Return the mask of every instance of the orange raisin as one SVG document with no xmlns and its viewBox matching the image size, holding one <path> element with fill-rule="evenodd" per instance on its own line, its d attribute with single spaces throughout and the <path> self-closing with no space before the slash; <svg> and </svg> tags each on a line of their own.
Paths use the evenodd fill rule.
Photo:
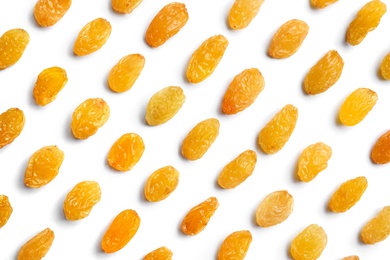
<svg viewBox="0 0 390 260">
<path fill-rule="evenodd" d="M 182 232 L 188 235 L 192 236 L 196 235 L 201 232 L 205 228 L 217 209 L 219 205 L 217 198 L 211 197 L 199 204 L 194 207 L 187 213 L 182 222 L 181 227 Z"/>
<path fill-rule="evenodd" d="M 243 260 L 245 257 L 250 245 L 252 241 L 252 236 L 249 230 L 243 230 L 241 231 L 237 231 L 232 233 L 225 238 L 219 250 L 218 255 L 218 260 Z"/>
<path fill-rule="evenodd" d="M 40 26 L 44 27 L 48 27 L 53 25 L 57 23 L 66 13 L 69 9 L 72 3 L 72 0 L 38 0 L 34 8 L 34 15 L 35 19 Z"/>
<path fill-rule="evenodd" d="M 47 254 L 51 247 L 54 240 L 54 233 L 51 229 L 47 228 L 46 229 L 42 231 L 37 234 L 23 245 L 20 249 L 17 258 L 19 260 L 39 260 L 45 257 L 46 253 Z"/>
<path fill-rule="evenodd" d="M 380 75 L 386 80 L 390 80 L 390 53 L 388 53 L 383 59 L 381 63 L 379 71 L 380 71 Z"/>
<path fill-rule="evenodd" d="M 291 255 L 294 260 L 314 260 L 319 258 L 326 246 L 327 242 L 327 236 L 323 228 L 315 224 L 312 224 L 307 227 L 299 234 L 294 238 L 291 244 L 290 251 Z"/>
<path fill-rule="evenodd" d="M 168 248 L 164 246 L 156 249 L 146 255 L 143 259 L 144 260 L 171 260 L 173 255 L 172 251 Z"/>
<path fill-rule="evenodd" d="M 372 149 L 371 154 L 371 159 L 374 163 L 379 164 L 385 164 L 390 162 L 390 130 L 385 133 L 377 140 Z"/>
<path fill-rule="evenodd" d="M 228 23 L 230 27 L 231 28 L 236 30 L 239 29 L 243 29 L 247 27 L 256 16 L 258 13 L 264 1 L 265 0 L 235 0 L 230 10 L 228 17 Z"/>
<path fill-rule="evenodd" d="M 354 255 L 350 256 L 348 256 L 343 258 L 342 260 L 360 260 L 360 258 L 358 256 Z"/>
<path fill-rule="evenodd" d="M 141 4 L 142 0 L 112 0 L 112 7 L 116 12 L 125 14 L 129 14 L 136 8 Z"/>
<path fill-rule="evenodd" d="M 21 133 L 24 127 L 25 121 L 25 117 L 23 111 L 17 108 L 11 108 L 1 114 L 0 115 L 0 149 L 7 145 L 12 143 Z"/>
<path fill-rule="evenodd" d="M 102 239 L 101 246 L 105 253 L 113 253 L 118 251 L 128 244 L 133 237 L 136 233 L 140 225 L 140 218 L 135 210 L 127 209 L 118 214 L 112 222 L 106 231 Z"/>
<path fill-rule="evenodd" d="M 151 174 L 147 181 L 145 185 L 144 190 L 145 197 L 148 201 L 155 202 L 163 200 L 169 196 L 176 188 L 178 186 L 180 173 L 172 166 L 167 166 L 157 170 Z"/>
<path fill-rule="evenodd" d="M 25 30 L 21 29 L 12 29 L 5 32 L 0 38 L 0 70 L 4 69 L 15 64 L 22 56 L 30 40 L 30 36 Z"/>
<path fill-rule="evenodd" d="M 35 100 L 38 105 L 44 106 L 54 101 L 58 94 L 63 88 L 68 81 L 67 74 L 65 70 L 59 67 L 51 67 L 44 70 L 39 74 L 34 87 L 33 94 Z"/>
<path fill-rule="evenodd" d="M 367 244 L 374 244 L 382 241 L 386 239 L 390 234 L 390 206 L 385 206 L 380 212 L 365 225 L 361 231 L 361 237 L 363 242 Z"/>
<path fill-rule="evenodd" d="M 310 0 L 310 3 L 313 8 L 317 8 L 322 9 L 338 1 L 339 0 Z"/>
<path fill-rule="evenodd" d="M 228 115 L 235 114 L 244 110 L 254 103 L 257 97 L 262 91 L 264 89 L 265 83 L 264 79 L 260 71 L 256 68 L 251 68 L 243 71 L 239 74 L 235 76 L 224 95 L 222 103 L 222 111 Z"/>
<path fill-rule="evenodd" d="M 4 195 L 0 195 L 0 228 L 4 226 L 8 221 L 13 211 L 13 209 L 9 201 L 8 197 Z"/>
<path fill-rule="evenodd" d="M 308 146 L 302 153 L 298 161 L 298 169 L 297 174 L 300 180 L 306 182 L 313 180 L 320 172 L 326 169 L 328 165 L 328 161 L 332 155 L 332 151 L 331 147 L 321 142 L 319 142 Z"/>
</svg>

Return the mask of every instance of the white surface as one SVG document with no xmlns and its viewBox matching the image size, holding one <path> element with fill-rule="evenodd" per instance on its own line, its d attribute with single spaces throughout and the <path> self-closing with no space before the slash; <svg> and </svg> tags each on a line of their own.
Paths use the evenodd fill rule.
<svg viewBox="0 0 390 260">
<path fill-rule="evenodd" d="M 7 225 L 0 229 L 0 260 L 15 259 L 20 246 L 37 233 L 48 226 L 55 231 L 55 240 L 46 259 L 140 259 L 147 253 L 165 244 L 174 252 L 174 259 L 214 259 L 222 241 L 231 232 L 244 229 L 249 229 L 254 237 L 246 259 L 289 259 L 289 246 L 292 239 L 307 225 L 317 223 L 327 231 L 328 244 L 320 259 L 338 259 L 355 253 L 363 259 L 386 259 L 390 257 L 390 238 L 374 246 L 363 245 L 359 240 L 360 229 L 384 206 L 389 204 L 390 165 L 381 166 L 373 165 L 369 159 L 371 147 L 379 136 L 390 128 L 389 83 L 378 79 L 377 72 L 381 60 L 390 50 L 388 32 L 390 25 L 389 14 L 385 14 L 378 28 L 369 34 L 359 46 L 353 47 L 344 43 L 346 28 L 359 9 L 365 4 L 366 0 L 342 0 L 323 10 L 311 10 L 308 0 L 266 0 L 259 13 L 247 29 L 233 32 L 226 27 L 226 17 L 234 0 L 184 0 L 190 15 L 188 23 L 177 35 L 157 49 L 150 49 L 143 40 L 145 31 L 155 14 L 170 0 L 145 1 L 130 15 L 120 15 L 112 12 L 110 0 L 99 1 L 93 0 L 74 1 L 64 18 L 51 28 L 41 28 L 36 25 L 32 12 L 35 1 L 0 1 L 0 34 L 12 28 L 23 28 L 29 32 L 31 40 L 23 56 L 17 64 L 0 72 L 0 112 L 17 106 L 25 112 L 26 124 L 22 134 L 10 145 L 0 150 L 0 193 L 9 196 L 14 211 Z M 241 71 L 255 66 L 264 74 L 266 86 L 253 105 L 243 112 L 233 116 L 222 115 L 220 111 L 221 99 L 232 78 Z M 225 55 L 213 75 L 200 84 L 192 85 L 185 81 L 184 72 L 190 55 L 207 38 L 221 32 L 231 41 Z M 273 115 L 288 102 L 300 109 L 297 126 L 289 142 L 280 152 L 272 156 L 264 155 L 256 145 L 257 134 Z M 65 153 L 65 160 L 56 179 L 46 186 L 36 190 L 24 187 L 23 179 L 27 161 L 34 151 L 46 145 L 58 145 Z M 301 83 L 308 69 L 330 49 L 337 49 L 346 62 L 340 81 L 328 91 L 318 96 L 306 96 L 301 89 Z M 82 141 L 74 139 L 70 131 L 70 120 L 73 110 L 82 102 L 89 97 L 103 97 L 112 109 L 110 119 L 94 136 Z M 145 107 L 152 94 L 169 85 L 180 85 L 188 98 L 176 117 L 163 125 L 151 128 L 144 123 Z M 302 19 L 310 25 L 310 31 L 300 50 L 290 58 L 282 60 L 271 59 L 266 54 L 271 37 L 281 24 L 292 18 Z M 127 246 L 115 254 L 107 255 L 100 250 L 101 237 L 112 220 L 120 211 L 128 208 L 135 209 L 141 217 L 141 225 L 137 234 Z M 66 222 L 62 209 L 63 199 L 76 183 L 92 179 L 101 183 L 102 199 L 94 208 L 89 217 L 77 222 Z M 184 161 L 179 152 L 182 139 L 197 122 L 210 117 L 217 117 L 221 123 L 220 136 L 203 158 L 194 162 Z M 146 152 L 132 171 L 122 173 L 111 170 L 106 163 L 107 153 L 114 141 L 126 132 L 136 132 L 145 140 Z M 258 205 L 267 194 L 285 188 L 295 197 L 295 207 L 293 213 L 283 224 L 266 229 L 255 226 L 254 213 Z M 352 128 L 337 126 L 336 119 L 339 107 L 348 94 L 358 87 L 370 87 L 378 93 L 378 103 L 363 122 Z M 294 177 L 297 160 L 304 147 L 319 141 L 325 142 L 333 148 L 333 155 L 326 170 L 310 183 L 297 182 Z M 106 82 L 109 70 L 122 57 L 131 53 L 142 53 L 146 59 L 146 65 L 139 79 L 130 91 L 121 94 L 111 93 Z M 111 22 L 113 29 L 110 39 L 102 49 L 86 57 L 75 57 L 72 53 L 73 43 L 80 29 L 88 22 L 101 16 Z M 247 148 L 257 150 L 258 162 L 254 174 L 234 190 L 222 190 L 216 186 L 216 179 L 223 166 Z M 54 102 L 45 107 L 37 107 L 32 97 L 32 90 L 37 76 L 42 70 L 52 66 L 61 66 L 67 70 L 69 81 Z M 146 202 L 143 197 L 143 185 L 152 171 L 170 164 L 181 172 L 179 187 L 166 200 L 158 203 Z M 360 175 L 367 176 L 369 187 L 359 203 L 346 213 L 335 214 L 326 210 L 329 197 L 341 183 Z M 204 231 L 193 238 L 182 234 L 179 227 L 188 210 L 210 196 L 217 196 L 221 205 Z"/>
</svg>

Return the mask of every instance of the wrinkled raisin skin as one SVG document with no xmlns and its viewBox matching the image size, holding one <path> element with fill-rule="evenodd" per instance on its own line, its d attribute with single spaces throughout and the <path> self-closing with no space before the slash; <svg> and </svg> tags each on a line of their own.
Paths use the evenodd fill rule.
<svg viewBox="0 0 390 260">
<path fill-rule="evenodd" d="M 164 246 L 156 249 L 147 254 L 143 259 L 144 260 L 171 260 L 173 255 L 172 251 L 168 248 Z"/>
<path fill-rule="evenodd" d="M 47 228 L 37 234 L 23 245 L 20 249 L 18 255 L 17 259 L 20 260 L 38 260 L 44 258 L 50 249 L 54 240 L 54 233 L 51 229 Z"/>
<path fill-rule="evenodd" d="M 328 162 L 332 155 L 332 151 L 331 147 L 322 142 L 318 142 L 309 146 L 303 150 L 298 161 L 298 166 L 297 175 L 300 180 L 304 182 L 309 182 L 313 180 L 319 173 L 327 168 Z"/>
<path fill-rule="evenodd" d="M 30 40 L 30 36 L 25 30 L 21 29 L 12 29 L 5 32 L 0 38 L 0 70 L 5 69 L 17 63 L 22 56 Z"/>
<path fill-rule="evenodd" d="M 382 241 L 386 239 L 390 234 L 390 206 L 385 206 L 380 212 L 365 225 L 361 231 L 361 238 L 364 243 L 372 245 Z"/>
<path fill-rule="evenodd" d="M 37 105 L 44 106 L 50 103 L 56 99 L 58 93 L 61 91 L 68 81 L 67 74 L 65 70 L 59 67 L 51 67 L 44 70 L 39 74 L 33 89 L 33 94 L 35 101 Z"/>
<path fill-rule="evenodd" d="M 314 260 L 320 257 L 327 244 L 327 236 L 323 228 L 315 224 L 311 224 L 295 237 L 291 244 L 290 251 L 291 255 L 294 260 Z"/>
<path fill-rule="evenodd" d="M 11 108 L 1 114 L 0 115 L 0 149 L 7 145 L 12 143 L 21 133 L 24 127 L 25 123 L 25 117 L 23 111 L 17 108 Z"/>
<path fill-rule="evenodd" d="M 225 238 L 219 250 L 218 255 L 218 260 L 243 260 L 245 257 L 250 245 L 252 241 L 252 236 L 249 230 L 243 230 L 241 231 L 237 231 L 232 233 Z"/>
<path fill-rule="evenodd" d="M 167 166 L 159 169 L 152 173 L 148 179 L 145 185 L 144 190 L 144 194 L 146 199 L 151 202 L 157 202 L 166 199 L 176 188 L 178 186 L 180 173 L 172 166 Z"/>
<path fill-rule="evenodd" d="M 228 19 L 228 23 L 230 28 L 235 30 L 242 29 L 246 28 L 252 21 L 255 18 L 259 11 L 264 1 L 265 0 L 235 0 L 229 12 Z"/>
<path fill-rule="evenodd" d="M 380 136 L 374 145 L 371 152 L 371 160 L 376 164 L 386 164 L 390 162 L 390 130 Z"/>
<path fill-rule="evenodd" d="M 1 228 L 6 225 L 13 211 L 13 209 L 11 205 L 8 197 L 4 195 L 0 195 L 0 228 Z"/>
<path fill-rule="evenodd" d="M 72 2 L 72 0 L 38 0 L 34 8 L 34 16 L 37 23 L 42 27 L 47 27 L 55 25 L 64 16 L 71 6 Z"/>
</svg>

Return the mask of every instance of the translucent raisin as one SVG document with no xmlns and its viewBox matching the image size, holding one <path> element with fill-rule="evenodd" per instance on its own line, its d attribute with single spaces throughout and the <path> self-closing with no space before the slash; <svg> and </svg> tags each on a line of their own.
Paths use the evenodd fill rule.
<svg viewBox="0 0 390 260">
<path fill-rule="evenodd" d="M 35 19 L 40 26 L 44 27 L 48 27 L 53 25 L 57 23 L 66 13 L 69 9 L 72 3 L 72 0 L 38 0 L 34 8 L 34 15 Z"/>
<path fill-rule="evenodd" d="M 360 258 L 358 256 L 354 255 L 350 256 L 348 256 L 343 258 L 342 260 L 360 260 Z"/>
<path fill-rule="evenodd" d="M 180 174 L 174 167 L 170 166 L 166 166 L 157 170 L 151 174 L 147 181 L 145 185 L 144 190 L 145 197 L 148 201 L 155 202 L 163 200 L 169 196 L 176 188 L 179 182 L 179 178 Z"/>
<path fill-rule="evenodd" d="M 172 251 L 168 248 L 164 246 L 156 249 L 153 251 L 147 254 L 143 259 L 144 260 L 171 260 L 173 255 Z"/>
<path fill-rule="evenodd" d="M 11 108 L 1 114 L 0 115 L 0 149 L 7 145 L 12 143 L 21 133 L 24 127 L 25 121 L 25 117 L 23 111 L 17 108 Z"/>
<path fill-rule="evenodd" d="M 298 169 L 297 174 L 301 181 L 308 182 L 312 180 L 322 171 L 326 169 L 328 165 L 328 161 L 332 155 L 332 151 L 331 147 L 321 142 L 319 142 L 308 146 L 302 153 L 298 161 Z"/>
<path fill-rule="evenodd" d="M 57 94 L 61 91 L 68 81 L 67 74 L 65 70 L 59 67 L 51 67 L 44 70 L 39 74 L 34 87 L 33 94 L 35 100 L 38 105 L 44 106 L 54 101 L 57 96 Z"/>
<path fill-rule="evenodd" d="M 371 153 L 371 159 L 374 163 L 379 164 L 385 164 L 390 162 L 390 131 L 388 131 L 382 135 L 376 142 L 373 147 Z"/>
<path fill-rule="evenodd" d="M 218 253 L 218 260 L 243 260 L 245 257 L 250 245 L 252 241 L 252 236 L 249 230 L 243 230 L 241 231 L 237 231 L 232 233 L 226 237 L 221 246 Z"/>
<path fill-rule="evenodd" d="M 361 232 L 361 237 L 363 242 L 367 244 L 374 244 L 382 241 L 386 239 L 390 234 L 390 206 L 386 206 L 373 218 L 364 226 Z"/>
<path fill-rule="evenodd" d="M 384 80 L 390 80 L 390 53 L 388 53 L 383 59 L 380 66 L 380 74 Z"/>
<path fill-rule="evenodd" d="M 30 36 L 25 30 L 21 29 L 12 29 L 5 32 L 0 38 L 0 70 L 7 68 L 15 64 L 22 56 L 30 40 Z"/>
<path fill-rule="evenodd" d="M 317 8 L 322 9 L 338 1 L 339 0 L 310 0 L 311 5 L 313 8 Z"/>
<path fill-rule="evenodd" d="M 228 23 L 231 29 L 243 29 L 247 27 L 256 16 L 258 13 L 264 1 L 265 0 L 235 0 L 235 1 L 230 10 L 228 17 Z"/>
<path fill-rule="evenodd" d="M 112 7 L 116 12 L 126 14 L 130 14 L 133 10 L 139 6 L 142 1 L 143 0 L 112 0 Z"/>
<path fill-rule="evenodd" d="M 290 251 L 291 255 L 294 260 L 314 260 L 319 258 L 326 246 L 327 242 L 327 236 L 323 228 L 315 224 L 312 224 L 307 227 L 299 234 L 295 237 L 291 244 Z"/>
<path fill-rule="evenodd" d="M 0 195 L 0 228 L 2 228 L 8 221 L 13 211 L 13 209 L 9 201 L 8 197 L 4 195 Z"/>
<path fill-rule="evenodd" d="M 39 260 L 45 257 L 46 253 L 47 254 L 51 247 L 54 240 L 54 233 L 51 229 L 47 228 L 46 229 L 42 231 L 37 234 L 23 245 L 20 249 L 17 258 L 19 260 Z"/>
</svg>

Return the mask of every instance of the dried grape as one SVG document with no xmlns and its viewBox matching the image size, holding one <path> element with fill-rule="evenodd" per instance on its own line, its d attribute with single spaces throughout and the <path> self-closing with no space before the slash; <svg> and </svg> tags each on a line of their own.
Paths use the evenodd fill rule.
<svg viewBox="0 0 390 260">
<path fill-rule="evenodd" d="M 218 260 L 243 260 L 245 257 L 250 245 L 252 241 L 252 236 L 249 230 L 243 230 L 241 231 L 237 231 L 232 233 L 225 238 L 219 250 L 218 255 Z"/>
<path fill-rule="evenodd" d="M 381 211 L 364 226 L 361 232 L 361 237 L 364 243 L 369 244 L 374 244 L 382 241 L 386 239 L 390 234 L 390 206 L 385 206 Z"/>
<path fill-rule="evenodd" d="M 41 106 L 44 106 L 54 101 L 57 96 L 57 94 L 61 91 L 68 81 L 67 74 L 65 70 L 59 67 L 51 67 L 44 70 L 39 74 L 34 87 L 33 91 L 33 95 L 36 103 Z"/>
<path fill-rule="evenodd" d="M 17 108 L 11 108 L 1 114 L 0 115 L 0 149 L 7 145 L 12 143 L 21 133 L 24 127 L 25 121 L 25 117 L 23 111 Z"/>
<path fill-rule="evenodd" d="M 308 182 L 314 179 L 319 173 L 327 168 L 328 162 L 332 155 L 332 151 L 331 147 L 321 142 L 319 142 L 308 146 L 302 153 L 299 159 L 298 164 L 298 168 L 297 175 L 301 181 Z"/>
<path fill-rule="evenodd" d="M 235 0 L 230 10 L 228 17 L 228 21 L 229 27 L 236 30 L 239 29 L 243 29 L 247 27 L 257 15 L 264 1 L 265 0 Z"/>
</svg>

